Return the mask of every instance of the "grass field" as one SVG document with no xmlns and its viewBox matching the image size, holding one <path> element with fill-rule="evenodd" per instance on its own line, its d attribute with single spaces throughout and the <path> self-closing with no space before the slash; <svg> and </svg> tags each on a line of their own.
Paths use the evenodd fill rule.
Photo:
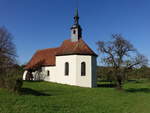
<svg viewBox="0 0 150 113">
<path fill-rule="evenodd" d="M 41 82 L 24 82 L 23 91 L 24 93 L 21 95 L 13 94 L 3 89 L 0 89 L 0 113 L 150 113 L 150 81 L 146 80 L 142 80 L 138 82 L 132 81 L 129 82 L 124 85 L 124 91 L 119 91 L 113 88 L 107 87 L 107 85 L 101 85 L 101 87 L 95 88 L 83 88 L 72 86 L 56 84 L 57 83 Z"/>
</svg>

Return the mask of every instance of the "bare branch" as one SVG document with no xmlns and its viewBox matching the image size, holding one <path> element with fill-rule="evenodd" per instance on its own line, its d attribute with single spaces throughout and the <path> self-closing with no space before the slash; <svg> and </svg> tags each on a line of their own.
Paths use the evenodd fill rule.
<svg viewBox="0 0 150 113">
<path fill-rule="evenodd" d="M 106 64 L 111 65 L 114 70 L 116 79 L 117 80 L 119 85 L 121 85 L 122 80 L 125 75 L 125 73 L 127 69 L 144 65 L 148 65 L 147 64 L 148 61 L 146 57 L 140 54 L 139 55 L 137 51 L 130 42 L 126 40 L 119 34 L 116 34 L 112 35 L 112 37 L 113 40 L 108 42 L 98 41 L 97 43 L 98 47 L 98 51 L 100 55 L 102 54 L 106 56 L 103 58 L 102 59 Z M 137 57 L 133 58 L 134 54 Z"/>
</svg>

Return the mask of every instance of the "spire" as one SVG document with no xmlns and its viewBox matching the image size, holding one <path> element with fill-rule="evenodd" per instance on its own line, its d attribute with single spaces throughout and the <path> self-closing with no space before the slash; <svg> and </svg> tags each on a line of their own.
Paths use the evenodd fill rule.
<svg viewBox="0 0 150 113">
<path fill-rule="evenodd" d="M 71 28 L 71 40 L 74 41 L 72 42 L 77 41 L 81 38 L 82 38 L 82 29 L 79 24 L 79 18 L 78 14 L 78 10 L 76 7 L 74 18 L 74 23 Z"/>
<path fill-rule="evenodd" d="M 77 25 L 78 25 L 79 16 L 78 15 L 78 8 L 76 8 L 75 13 L 74 20 L 74 24 Z"/>
<path fill-rule="evenodd" d="M 79 17 L 78 16 L 78 8 L 76 8 L 75 11 L 75 16 Z"/>
</svg>

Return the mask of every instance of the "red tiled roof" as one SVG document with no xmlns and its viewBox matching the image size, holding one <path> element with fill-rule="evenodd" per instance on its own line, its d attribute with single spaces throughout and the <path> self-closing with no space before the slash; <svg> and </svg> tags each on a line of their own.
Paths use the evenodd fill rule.
<svg viewBox="0 0 150 113">
<path fill-rule="evenodd" d="M 55 58 L 56 52 L 57 52 L 59 48 L 47 48 L 49 49 L 38 50 L 33 56 L 29 62 L 26 66 L 25 69 L 29 69 L 34 67 L 35 66 L 40 64 L 38 63 L 42 63 L 43 66 L 50 65 L 55 65 Z"/>
<path fill-rule="evenodd" d="M 74 54 L 89 55 L 95 55 L 96 57 L 96 54 L 91 50 L 93 49 L 90 49 L 88 45 L 81 39 L 79 41 L 73 42 L 70 40 L 65 40 L 60 47 L 59 52 L 58 50 L 57 55 L 65 55 Z"/>
<path fill-rule="evenodd" d="M 92 55 L 97 56 L 88 46 L 81 38 L 79 41 L 73 42 L 70 40 L 65 40 L 60 47 L 56 48 L 51 48 L 40 50 L 37 51 L 33 56 L 29 62 L 26 66 L 25 69 L 31 69 L 35 67 L 40 64 L 40 65 L 45 66 L 49 66 L 47 65 L 54 66 L 55 64 L 55 56 L 64 55 L 78 54 L 81 55 Z"/>
</svg>

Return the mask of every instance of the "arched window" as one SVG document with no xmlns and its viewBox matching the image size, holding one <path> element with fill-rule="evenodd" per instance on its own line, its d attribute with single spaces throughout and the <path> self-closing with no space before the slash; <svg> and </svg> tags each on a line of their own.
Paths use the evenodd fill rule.
<svg viewBox="0 0 150 113">
<path fill-rule="evenodd" d="M 81 76 L 85 76 L 86 74 L 86 64 L 87 63 L 83 62 L 81 64 Z"/>
<path fill-rule="evenodd" d="M 76 30 L 73 30 L 73 34 L 76 34 Z"/>
<path fill-rule="evenodd" d="M 65 75 L 69 75 L 69 63 L 67 61 L 65 64 Z"/>
<path fill-rule="evenodd" d="M 50 75 L 50 71 L 48 69 L 47 74 L 48 77 Z"/>
</svg>

